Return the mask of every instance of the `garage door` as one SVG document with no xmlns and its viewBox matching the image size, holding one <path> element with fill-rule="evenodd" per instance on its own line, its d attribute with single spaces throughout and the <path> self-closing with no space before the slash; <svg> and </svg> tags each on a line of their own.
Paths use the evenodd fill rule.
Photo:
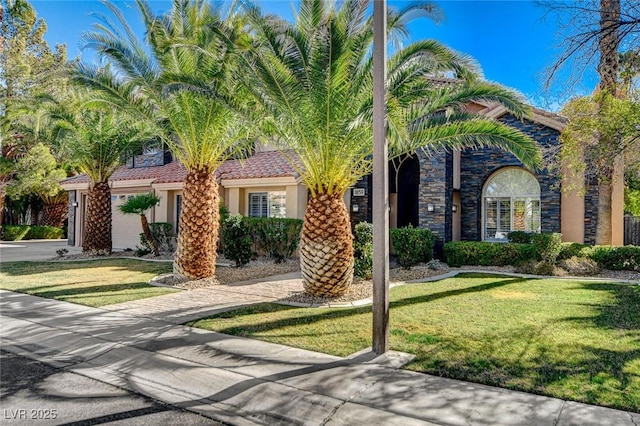
<svg viewBox="0 0 640 426">
<path fill-rule="evenodd" d="M 112 229 L 113 250 L 123 250 L 128 248 L 133 249 L 140 245 L 140 240 L 139 235 L 142 231 L 140 217 L 137 215 L 125 215 L 119 211 L 118 206 L 122 204 L 129 198 L 137 194 L 121 194 L 117 195 L 112 195 L 112 218 L 113 222 Z"/>
</svg>

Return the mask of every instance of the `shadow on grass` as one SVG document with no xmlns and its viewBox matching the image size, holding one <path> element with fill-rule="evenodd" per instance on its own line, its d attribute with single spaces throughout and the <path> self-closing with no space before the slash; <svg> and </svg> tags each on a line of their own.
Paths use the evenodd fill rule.
<svg viewBox="0 0 640 426">
<path fill-rule="evenodd" d="M 523 327 L 496 335 L 479 336 L 472 352 L 467 342 L 450 337 L 441 340 L 437 349 L 432 351 L 433 347 L 413 347 L 405 343 L 401 349 L 415 353 L 418 357 L 406 368 L 439 376 L 468 381 L 632 411 L 640 412 L 640 301 L 640 288 L 631 285 L 585 282 L 577 282 L 576 290 L 588 290 L 608 293 L 601 304 L 581 304 L 592 308 L 595 315 L 567 317 L 528 327 Z M 564 342 L 553 337 L 554 329 L 564 323 L 578 325 L 585 333 L 585 338 Z M 505 354 L 503 349 L 512 345 L 515 351 Z M 600 340 L 591 334 L 598 329 Z"/>
<path fill-rule="evenodd" d="M 286 327 L 309 324 L 322 321 L 353 316 L 371 312 L 371 305 L 362 307 L 349 309 L 332 309 L 328 310 L 322 309 L 320 313 L 314 313 L 310 311 L 303 311 L 299 317 L 283 319 L 252 325 L 222 329 L 218 332 L 230 334 L 238 334 L 241 330 L 243 335 L 247 336 L 257 332 L 262 332 Z M 391 309 L 403 306 L 421 304 L 444 298 L 485 291 L 527 280 L 520 278 L 507 278 L 500 276 L 498 281 L 430 294 L 400 299 L 390 302 Z M 272 304 L 260 304 L 242 309 L 227 312 L 203 319 L 214 318 L 235 318 L 250 315 L 274 312 L 288 311 L 301 308 L 291 306 Z M 188 324 L 197 326 L 197 320 Z M 488 276 L 482 276 L 485 280 Z"/>
</svg>

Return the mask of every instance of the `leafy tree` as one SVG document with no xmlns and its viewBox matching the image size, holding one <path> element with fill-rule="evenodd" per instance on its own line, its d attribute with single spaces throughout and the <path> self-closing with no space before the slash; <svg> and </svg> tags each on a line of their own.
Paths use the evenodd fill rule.
<svg viewBox="0 0 640 426">
<path fill-rule="evenodd" d="M 131 112 L 141 119 L 159 121 L 165 125 L 164 139 L 174 155 L 187 169 L 187 176 L 184 184 L 177 250 L 173 269 L 177 276 L 193 279 L 213 276 L 215 272 L 216 247 L 219 233 L 218 188 L 214 173 L 220 164 L 230 157 L 243 155 L 252 144 L 250 126 L 236 111 L 246 99 L 237 80 L 230 77 L 237 64 L 235 51 L 248 43 L 249 38 L 240 15 L 232 8 L 225 14 L 204 0 L 173 0 L 170 12 L 164 16 L 155 16 L 144 0 L 136 1 L 145 26 L 146 37 L 143 41 L 137 38 L 119 9 L 112 4 L 105 3 L 111 12 L 110 17 L 102 16 L 94 31 L 85 36 L 86 44 L 95 49 L 100 57 L 111 62 L 112 66 L 108 74 L 88 65 L 80 64 L 77 68 L 77 80 L 99 91 L 103 102 Z"/>
<path fill-rule="evenodd" d="M 86 174 L 90 181 L 86 212 L 85 229 L 82 244 L 83 252 L 100 255 L 110 254 L 112 249 L 112 225 L 111 194 L 108 180 L 121 164 L 121 159 L 155 136 L 156 129 L 146 122 L 112 108 L 89 108 L 91 98 L 87 101 L 68 105 L 55 115 L 63 150 L 73 161 L 81 172 Z"/>
<path fill-rule="evenodd" d="M 30 149 L 28 153 L 16 162 L 16 178 L 8 184 L 7 192 L 13 199 L 30 194 L 37 194 L 44 202 L 42 225 L 58 227 L 62 226 L 67 212 L 66 193 L 58 183 L 67 176 L 66 171 L 60 168 L 54 156 L 46 145 L 39 143 Z"/>
<path fill-rule="evenodd" d="M 568 117 L 569 121 L 561 136 L 562 148 L 561 157 L 573 176 L 579 176 L 584 175 L 587 181 L 596 181 L 599 185 L 610 186 L 612 177 L 610 173 L 614 169 L 621 158 L 627 158 L 631 166 L 639 164 L 636 158 L 636 154 L 640 132 L 637 127 L 640 122 L 640 104 L 629 99 L 619 99 L 610 95 L 606 91 L 593 96 L 576 98 L 570 101 L 562 110 L 562 114 Z M 599 191 L 600 196 L 599 204 L 611 211 L 610 196 L 602 198 L 607 191 Z M 599 215 L 605 211 L 599 208 Z"/>
<path fill-rule="evenodd" d="M 369 1 L 346 0 L 338 5 L 318 0 L 302 0 L 293 23 L 260 12 L 257 8 L 249 8 L 248 12 L 257 41 L 243 76 L 248 87 L 262 106 L 265 126 L 282 146 L 296 153 L 289 160 L 298 171 L 310 194 L 305 215 L 300 247 L 301 268 L 305 291 L 317 296 L 335 296 L 345 293 L 353 279 L 353 240 L 348 212 L 342 200 L 343 193 L 360 178 L 371 172 L 372 162 L 372 21 L 368 14 Z M 480 81 L 474 61 L 432 40 L 422 40 L 396 50 L 388 62 L 387 101 L 388 138 L 391 159 L 422 148 L 427 153 L 438 149 L 469 148 L 489 145 L 498 146 L 512 152 L 528 166 L 539 165 L 540 154 L 535 142 L 518 131 L 465 110 L 464 105 L 472 101 L 501 103 L 516 116 L 523 117 L 529 111 L 515 94 L 499 86 Z M 439 17 L 438 9 L 431 3 L 412 3 L 401 10 L 391 10 L 388 19 L 391 38 L 401 42 L 413 17 Z M 441 79 L 450 75 L 457 79 Z"/>
<path fill-rule="evenodd" d="M 0 40 L 2 44 L 0 50 L 0 174 L 0 224 L 4 210 L 4 202 L 7 184 L 15 177 L 15 162 L 28 151 L 29 147 L 37 143 L 25 129 L 39 118 L 31 114 L 25 113 L 25 109 L 34 108 L 42 94 L 51 94 L 60 88 L 61 73 L 66 63 L 66 47 L 58 44 L 53 52 L 43 38 L 47 28 L 43 19 L 38 19 L 32 5 L 27 0 L 0 0 Z"/>
<path fill-rule="evenodd" d="M 137 195 L 130 198 L 124 203 L 117 207 L 124 214 L 136 214 L 140 216 L 144 236 L 152 250 L 154 256 L 159 256 L 159 250 L 157 245 L 153 238 L 145 212 L 160 203 L 160 198 L 151 193 Z"/>
<path fill-rule="evenodd" d="M 640 49 L 640 43 L 636 35 L 640 24 L 640 4 L 633 0 L 590 0 L 579 2 L 542 1 L 548 10 L 556 13 L 559 19 L 561 32 L 564 39 L 564 50 L 551 68 L 547 80 L 547 87 L 563 66 L 571 63 L 573 71 L 569 79 L 575 83 L 581 80 L 587 70 L 595 64 L 599 80 L 598 85 L 592 99 L 602 111 L 597 111 L 597 115 L 605 121 L 609 121 L 612 104 L 608 97 L 624 98 L 630 94 L 633 74 L 637 72 L 637 59 L 633 58 L 634 53 L 621 54 L 621 49 L 631 52 Z M 625 137 L 619 132 L 591 134 L 587 151 L 593 152 L 594 145 L 599 145 L 595 151 L 602 153 L 590 166 L 598 167 L 596 185 L 598 193 L 598 215 L 596 229 L 596 244 L 604 245 L 612 243 L 612 186 L 614 182 L 615 159 L 620 153 L 620 147 L 624 147 L 635 139 L 612 140 L 608 138 Z M 574 109 L 576 105 L 568 105 L 566 110 Z M 624 165 L 620 161 L 619 168 Z"/>
</svg>

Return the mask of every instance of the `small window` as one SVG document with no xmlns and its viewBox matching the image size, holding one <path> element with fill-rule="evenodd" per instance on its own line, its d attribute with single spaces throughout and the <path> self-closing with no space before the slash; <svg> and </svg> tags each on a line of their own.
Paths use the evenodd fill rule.
<svg viewBox="0 0 640 426">
<path fill-rule="evenodd" d="M 263 217 L 286 218 L 286 193 L 284 192 L 271 192 L 249 193 L 248 216 L 253 217 Z"/>
</svg>

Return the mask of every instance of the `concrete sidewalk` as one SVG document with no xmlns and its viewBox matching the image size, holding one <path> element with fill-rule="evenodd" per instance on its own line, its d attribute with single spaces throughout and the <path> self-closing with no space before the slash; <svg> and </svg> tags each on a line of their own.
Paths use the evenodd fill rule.
<svg viewBox="0 0 640 426">
<path fill-rule="evenodd" d="M 127 389 L 231 424 L 302 425 L 558 425 L 640 425 L 640 414 L 630 413 L 395 369 L 402 356 L 394 354 L 377 358 L 367 353 L 348 359 L 195 329 L 156 320 L 0 290 L 1 345 L 5 350 L 37 359 L 63 369 Z"/>
</svg>

